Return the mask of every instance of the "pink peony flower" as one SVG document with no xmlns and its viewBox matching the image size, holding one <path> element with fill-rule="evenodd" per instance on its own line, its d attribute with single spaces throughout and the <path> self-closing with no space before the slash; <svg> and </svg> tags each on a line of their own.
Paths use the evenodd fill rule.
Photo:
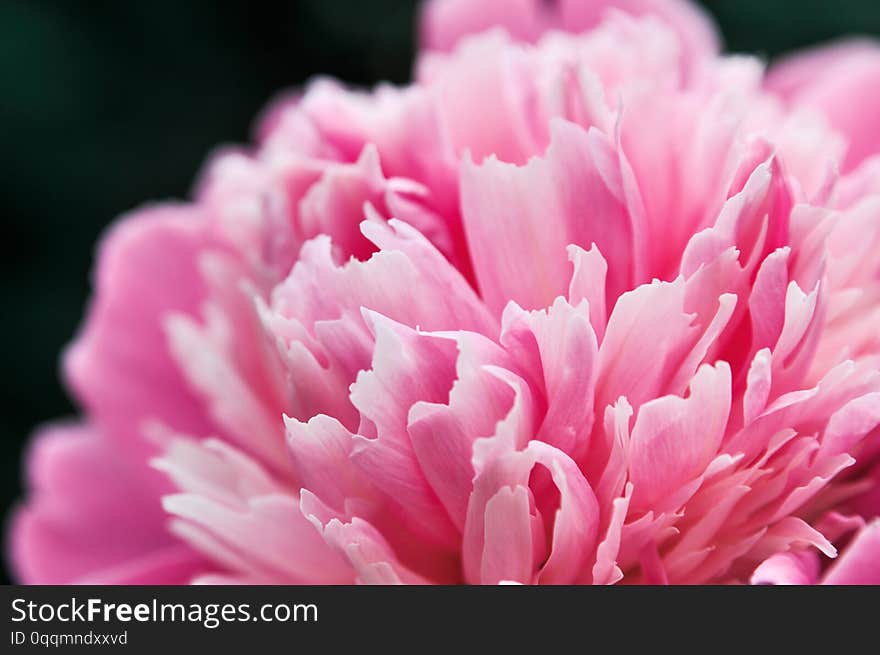
<svg viewBox="0 0 880 655">
<path fill-rule="evenodd" d="M 149 207 L 121 220 L 105 238 L 98 259 L 94 300 L 81 333 L 65 356 L 65 375 L 86 416 L 80 424 L 45 428 L 28 455 L 30 494 L 11 526 L 11 555 L 21 581 L 40 583 L 677 583 L 880 583 L 880 133 L 865 82 L 880 76 L 876 45 L 844 45 L 788 61 L 765 76 L 760 61 L 719 55 L 714 28 L 694 6 L 673 0 L 567 2 L 434 0 L 423 12 L 424 47 L 412 86 L 359 92 L 319 79 L 264 114 L 256 147 L 215 155 L 190 203 Z"/>
</svg>

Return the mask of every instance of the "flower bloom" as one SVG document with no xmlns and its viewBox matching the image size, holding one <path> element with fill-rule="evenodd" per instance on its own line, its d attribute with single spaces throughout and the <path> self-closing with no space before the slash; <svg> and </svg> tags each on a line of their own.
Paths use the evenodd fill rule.
<svg viewBox="0 0 880 655">
<path fill-rule="evenodd" d="M 323 78 L 266 111 L 253 149 L 223 151 L 209 163 L 192 202 L 143 208 L 113 226 L 99 252 L 93 300 L 84 327 L 64 358 L 66 380 L 85 412 L 82 423 L 45 428 L 28 455 L 29 496 L 10 528 L 12 560 L 22 581 L 38 583 L 618 583 L 880 583 L 880 147 L 878 46 L 854 42 L 799 56 L 768 72 L 754 58 L 721 56 L 715 30 L 697 8 L 680 1 L 433 0 L 423 11 L 423 45 L 412 86 L 356 92 Z"/>
</svg>

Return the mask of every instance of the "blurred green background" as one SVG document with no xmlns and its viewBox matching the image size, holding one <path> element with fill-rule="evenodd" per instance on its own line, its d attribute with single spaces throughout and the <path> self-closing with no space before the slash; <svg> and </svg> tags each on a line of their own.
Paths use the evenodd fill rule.
<svg viewBox="0 0 880 655">
<path fill-rule="evenodd" d="M 0 266 L 0 369 L 3 375 L 0 415 L 0 507 L 2 516 L 20 494 L 21 448 L 37 423 L 71 414 L 75 411 L 58 381 L 58 353 L 77 329 L 88 294 L 91 259 L 99 233 L 118 214 L 149 200 L 185 196 L 207 153 L 218 144 L 247 141 L 252 120 L 272 95 L 317 73 L 333 75 L 358 86 L 384 80 L 405 83 L 411 70 L 416 2 L 405 0 L 307 0 L 265 3 L 162 0 L 140 2 L 45 0 L 2 0 L 0 8 L 0 207 L 3 211 Z M 794 49 L 852 33 L 880 35 L 880 0 L 707 0 L 704 4 L 716 16 L 730 50 L 756 52 L 769 58 Z"/>
</svg>

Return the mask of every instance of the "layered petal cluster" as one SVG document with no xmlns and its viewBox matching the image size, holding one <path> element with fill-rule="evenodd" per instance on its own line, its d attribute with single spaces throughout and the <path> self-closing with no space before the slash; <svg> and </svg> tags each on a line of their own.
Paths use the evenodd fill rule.
<svg viewBox="0 0 880 655">
<path fill-rule="evenodd" d="M 433 0 L 423 11 L 423 44 L 412 85 L 360 92 L 322 78 L 272 106 L 260 122 L 254 148 L 222 151 L 209 163 L 191 203 L 148 207 L 120 220 L 99 251 L 94 300 L 82 331 L 65 356 L 65 375 L 85 414 L 80 425 L 51 427 L 36 438 L 29 459 L 30 496 L 13 521 L 10 553 L 21 580 L 30 582 L 375 584 L 880 583 L 880 132 L 871 81 L 880 77 L 878 46 L 858 42 L 795 57 L 767 73 L 755 58 L 721 55 L 714 27 L 698 9 L 680 0 L 504 1 Z"/>
</svg>

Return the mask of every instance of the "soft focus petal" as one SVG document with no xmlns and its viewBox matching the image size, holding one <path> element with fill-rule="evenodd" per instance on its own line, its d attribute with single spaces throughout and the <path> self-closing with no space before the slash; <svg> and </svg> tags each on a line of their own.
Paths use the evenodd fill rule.
<svg viewBox="0 0 880 655">
<path fill-rule="evenodd" d="M 836 129 L 845 135 L 849 143 L 844 164 L 844 171 L 852 170 L 867 158 L 880 153 L 880 130 L 876 118 L 880 110 L 880 44 L 868 41 L 846 41 L 792 56 L 774 66 L 767 77 L 767 87 L 790 103 L 822 112 Z"/>
<path fill-rule="evenodd" d="M 880 522 L 876 520 L 861 530 L 833 564 L 824 578 L 822 583 L 833 585 L 873 585 L 880 584 Z"/>
<path fill-rule="evenodd" d="M 115 226 L 105 238 L 99 253 L 95 281 L 95 298 L 86 324 L 65 357 L 65 370 L 75 394 L 105 427 L 110 438 L 138 435 L 145 421 L 158 420 L 179 430 L 194 434 L 207 434 L 212 430 L 197 397 L 193 394 L 170 353 L 163 327 L 163 316 L 173 311 L 196 314 L 207 291 L 198 267 L 200 253 L 212 243 L 206 235 L 205 219 L 197 210 L 180 207 L 159 207 L 142 211 Z"/>
<path fill-rule="evenodd" d="M 164 478 L 146 466 L 146 462 L 88 426 L 59 426 L 47 428 L 36 437 L 28 457 L 28 481 L 32 495 L 29 504 L 15 515 L 12 542 L 12 564 L 20 580 L 28 584 L 159 584 L 184 583 L 206 563 L 185 545 L 178 543 L 162 529 L 167 520 L 158 503 L 159 496 L 170 487 Z"/>
<path fill-rule="evenodd" d="M 609 10 L 616 9 L 637 15 L 656 15 L 676 30 L 686 47 L 690 56 L 713 54 L 718 48 L 717 32 L 707 17 L 693 3 L 676 0 L 591 0 L 583 3 L 576 0 L 548 3 L 537 0 L 486 0 L 477 4 L 466 0 L 432 0 L 426 3 L 421 20 L 422 39 L 424 46 L 430 49 L 449 50 L 464 36 L 486 30 L 494 26 L 503 26 L 515 39 L 535 42 L 546 29 L 562 29 L 574 32 L 585 31 L 595 26 Z"/>
</svg>

